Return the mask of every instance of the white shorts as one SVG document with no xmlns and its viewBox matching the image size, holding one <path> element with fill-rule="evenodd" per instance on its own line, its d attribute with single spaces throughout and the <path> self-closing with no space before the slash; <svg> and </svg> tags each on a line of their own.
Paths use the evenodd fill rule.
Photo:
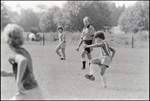
<svg viewBox="0 0 150 101">
<path fill-rule="evenodd" d="M 99 56 L 100 64 L 101 64 L 109 66 L 111 62 L 111 57 L 107 56 L 101 56 L 100 58 Z"/>
<path fill-rule="evenodd" d="M 14 97 L 10 100 L 40 100 L 44 99 L 42 92 L 40 87 L 39 86 L 30 90 L 25 90 L 26 95 L 20 95 L 22 94 L 18 95 L 12 96 Z"/>
</svg>

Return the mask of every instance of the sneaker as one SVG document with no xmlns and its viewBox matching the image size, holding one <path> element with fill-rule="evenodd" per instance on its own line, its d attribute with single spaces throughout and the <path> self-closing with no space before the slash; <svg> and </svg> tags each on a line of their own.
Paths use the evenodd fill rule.
<svg viewBox="0 0 150 101">
<path fill-rule="evenodd" d="M 93 81 L 95 80 L 95 77 L 92 75 L 86 74 L 85 77 L 90 80 Z"/>
<path fill-rule="evenodd" d="M 80 70 L 84 70 L 85 68 L 84 67 Z"/>
<path fill-rule="evenodd" d="M 61 60 L 63 60 L 62 56 L 60 59 Z"/>
<path fill-rule="evenodd" d="M 107 88 L 107 86 L 104 86 L 104 88 Z"/>
</svg>

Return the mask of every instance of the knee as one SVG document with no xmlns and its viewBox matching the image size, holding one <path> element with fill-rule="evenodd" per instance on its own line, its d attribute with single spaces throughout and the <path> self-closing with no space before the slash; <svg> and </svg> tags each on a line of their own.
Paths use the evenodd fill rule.
<svg viewBox="0 0 150 101">
<path fill-rule="evenodd" d="M 83 54 L 82 52 L 81 57 L 84 58 L 85 56 L 84 52 Z"/>
</svg>

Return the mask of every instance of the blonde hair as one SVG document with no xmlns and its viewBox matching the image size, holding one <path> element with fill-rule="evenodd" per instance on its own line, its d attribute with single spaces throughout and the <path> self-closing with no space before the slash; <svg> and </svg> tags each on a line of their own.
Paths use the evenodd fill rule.
<svg viewBox="0 0 150 101">
<path fill-rule="evenodd" d="M 23 36 L 23 29 L 19 26 L 15 24 L 8 24 L 4 29 L 4 38 L 7 43 L 15 48 L 20 48 L 23 44 L 24 41 Z"/>
</svg>

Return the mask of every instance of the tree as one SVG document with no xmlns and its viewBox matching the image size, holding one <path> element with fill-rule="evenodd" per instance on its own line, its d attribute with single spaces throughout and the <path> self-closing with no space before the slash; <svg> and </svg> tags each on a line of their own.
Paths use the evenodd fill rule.
<svg viewBox="0 0 150 101">
<path fill-rule="evenodd" d="M 7 7 L 4 2 L 1 2 L 1 29 L 3 30 L 5 26 L 9 23 L 11 23 L 11 20 L 9 16 L 8 15 L 7 11 Z"/>
<path fill-rule="evenodd" d="M 83 23 L 83 19 L 86 15 L 87 16 L 91 19 L 92 23 L 93 26 L 98 30 L 105 28 L 103 27 L 105 26 L 109 26 L 110 18 L 110 11 L 109 11 L 107 3 L 102 1 L 67 1 L 69 2 L 65 3 L 62 10 L 63 10 L 63 18 L 65 21 L 65 28 L 70 31 L 82 31 L 83 27 L 84 27 Z"/>
<path fill-rule="evenodd" d="M 19 24 L 22 28 L 23 27 L 24 30 L 26 31 L 30 31 L 31 27 L 38 27 L 39 23 L 39 19 L 34 11 L 30 8 L 28 9 L 22 9 L 21 12 L 20 17 L 19 21 L 20 19 Z"/>
<path fill-rule="evenodd" d="M 54 15 L 59 9 L 60 11 L 60 8 L 56 6 L 52 6 L 54 7 L 49 8 L 45 13 L 40 20 L 39 26 L 42 31 L 50 32 L 49 31 L 55 32 L 57 28 L 57 25 L 54 21 Z"/>
<path fill-rule="evenodd" d="M 13 12 L 9 6 L 7 9 L 7 13 L 10 18 L 11 22 L 11 23 L 18 24 L 19 24 L 19 21 L 20 17 L 18 13 L 14 11 Z"/>
<path fill-rule="evenodd" d="M 117 26 L 118 24 L 118 20 L 121 14 L 125 9 L 125 5 L 121 6 L 123 7 L 118 6 L 120 7 L 116 7 L 115 3 L 111 2 L 108 2 L 109 8 L 111 12 L 110 17 L 110 26 Z"/>
<path fill-rule="evenodd" d="M 118 22 L 120 26 L 120 29 L 123 31 L 128 32 L 130 31 L 135 33 L 142 30 L 149 30 L 149 1 L 140 1 L 138 2 L 134 5 L 128 8 L 124 11 L 120 17 Z"/>
</svg>

